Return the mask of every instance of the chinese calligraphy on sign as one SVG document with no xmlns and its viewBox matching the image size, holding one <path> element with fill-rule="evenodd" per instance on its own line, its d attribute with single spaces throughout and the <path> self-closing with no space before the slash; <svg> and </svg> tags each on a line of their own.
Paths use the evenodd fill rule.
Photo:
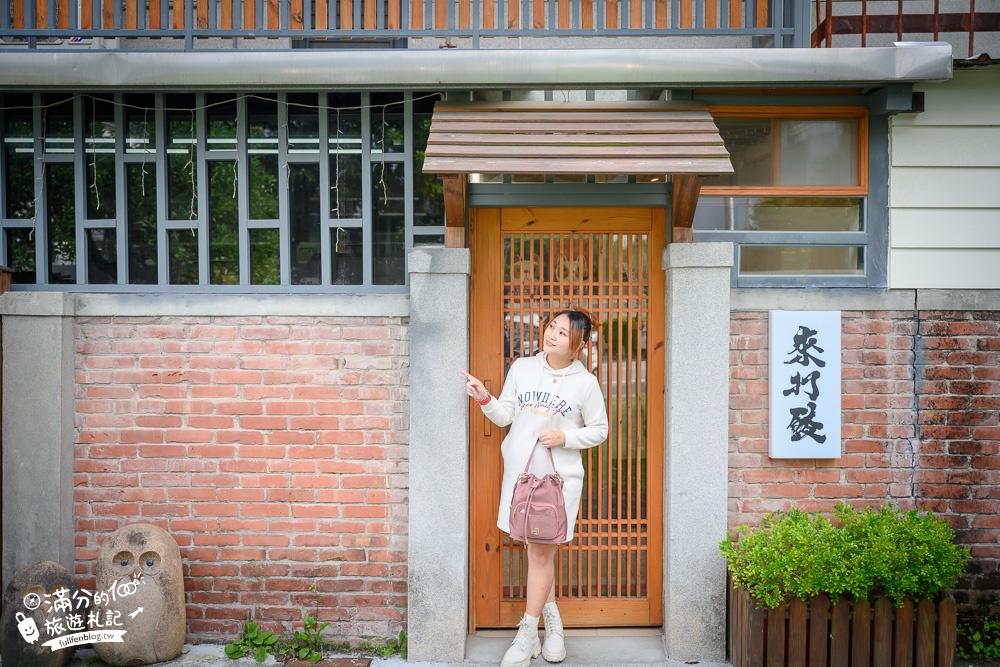
<svg viewBox="0 0 1000 667">
<path fill-rule="evenodd" d="M 841 454 L 841 316 L 839 311 L 770 311 L 769 326 L 769 386 L 770 430 L 769 455 L 773 458 L 838 458 Z"/>
</svg>

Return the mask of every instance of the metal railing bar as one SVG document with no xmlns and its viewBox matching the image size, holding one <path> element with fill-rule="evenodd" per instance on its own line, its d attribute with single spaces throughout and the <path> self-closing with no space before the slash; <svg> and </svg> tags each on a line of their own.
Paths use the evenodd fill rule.
<svg viewBox="0 0 1000 667">
<path fill-rule="evenodd" d="M 225 30 L 217 28 L 193 29 L 137 29 L 128 31 L 108 29 L 69 30 L 31 29 L 20 30 L 0 29 L 0 36 L 40 38 L 49 37 L 62 38 L 74 36 L 112 38 L 116 37 L 213 38 L 222 37 L 313 38 L 317 37 L 336 38 L 362 37 L 367 38 L 393 38 L 438 36 L 471 37 L 478 33 L 479 37 L 510 37 L 539 36 L 543 31 L 531 28 L 506 30 L 494 29 L 481 29 L 477 31 L 470 27 L 458 29 L 420 30 L 411 29 L 403 30 L 320 30 L 315 28 L 262 30 L 247 29 L 235 30 Z M 615 28 L 596 33 L 602 36 L 745 36 L 769 37 L 776 34 L 783 37 L 795 35 L 792 28 L 773 29 L 769 28 L 710 29 L 656 28 Z M 551 32 L 554 36 L 595 36 L 595 30 L 575 28 Z"/>
<path fill-rule="evenodd" d="M 670 5 L 671 8 L 670 13 L 670 19 L 667 25 L 671 28 L 676 29 L 680 27 L 680 7 L 679 0 L 671 0 Z"/>
<path fill-rule="evenodd" d="M 480 5 L 477 0 L 472 0 L 471 5 L 471 26 L 473 31 L 472 42 L 473 49 L 479 49 L 480 24 L 479 9 Z M 483 0 L 487 2 L 491 0 Z"/>
<path fill-rule="evenodd" d="M 193 38 L 192 31 L 195 25 L 194 18 L 194 0 L 187 0 L 185 4 L 185 17 L 184 21 L 185 39 L 185 48 L 189 50 L 193 49 Z M 174 0 L 175 2 L 180 0 Z"/>
</svg>

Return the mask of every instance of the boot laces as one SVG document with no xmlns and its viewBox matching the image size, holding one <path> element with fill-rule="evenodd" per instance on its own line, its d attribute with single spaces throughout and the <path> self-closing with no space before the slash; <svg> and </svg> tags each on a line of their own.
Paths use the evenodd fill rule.
<svg viewBox="0 0 1000 667">
<path fill-rule="evenodd" d="M 516 645 L 527 653 L 534 641 L 537 640 L 537 629 L 532 632 L 531 624 L 526 619 L 522 618 L 519 624 L 519 629 L 511 645 Z"/>
<path fill-rule="evenodd" d="M 561 619 L 558 613 L 548 608 L 542 608 L 546 632 L 547 633 L 562 635 L 564 634 Z"/>
</svg>

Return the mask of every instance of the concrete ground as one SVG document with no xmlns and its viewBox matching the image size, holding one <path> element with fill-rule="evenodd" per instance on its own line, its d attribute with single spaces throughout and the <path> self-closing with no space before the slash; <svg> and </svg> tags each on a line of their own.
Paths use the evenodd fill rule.
<svg viewBox="0 0 1000 667">
<path fill-rule="evenodd" d="M 730 667 L 722 663 L 690 661 L 686 663 L 668 660 L 664 653 L 661 635 L 658 630 L 650 631 L 582 631 L 566 630 L 567 657 L 561 667 L 681 667 L 697 664 L 701 667 Z M 179 658 L 159 664 L 165 667 L 269 667 L 279 667 L 283 664 L 270 655 L 263 663 L 258 663 L 249 657 L 231 661 L 225 654 L 221 645 L 187 645 Z M 469 666 L 489 665 L 497 667 L 504 652 L 510 644 L 514 633 L 510 631 L 485 631 L 468 638 L 465 661 L 458 664 Z M 319 663 L 319 667 L 370 667 L 398 667 L 455 667 L 455 663 L 410 663 L 398 657 L 384 658 L 372 658 L 353 656 L 331 656 Z M 68 667 L 108 667 L 91 649 L 81 649 L 76 654 Z M 531 667 L 547 667 L 548 663 L 540 657 L 533 660 Z M 308 667 L 308 662 L 285 662 L 283 667 Z"/>
</svg>

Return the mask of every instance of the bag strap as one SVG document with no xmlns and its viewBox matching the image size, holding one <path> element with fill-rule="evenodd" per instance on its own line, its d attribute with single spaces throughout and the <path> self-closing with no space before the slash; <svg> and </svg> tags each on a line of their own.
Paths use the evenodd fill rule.
<svg viewBox="0 0 1000 667">
<path fill-rule="evenodd" d="M 522 475 L 527 473 L 535 450 L 541 441 L 537 440 L 526 462 Z M 554 474 L 561 479 L 561 477 L 556 468 L 551 448 L 545 448 L 549 456 Z"/>
</svg>

